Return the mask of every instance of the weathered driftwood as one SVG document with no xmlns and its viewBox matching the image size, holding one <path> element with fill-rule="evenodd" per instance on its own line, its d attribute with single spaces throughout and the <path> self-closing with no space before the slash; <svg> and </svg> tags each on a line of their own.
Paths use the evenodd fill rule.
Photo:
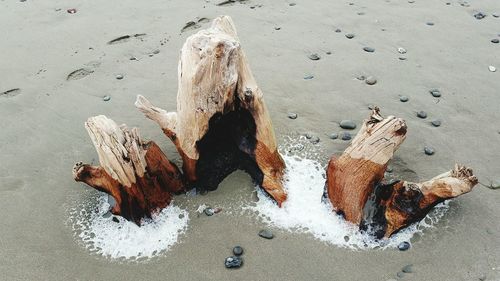
<svg viewBox="0 0 500 281">
<path fill-rule="evenodd" d="M 146 116 L 159 124 L 165 134 L 172 140 L 183 160 L 182 170 L 189 184 L 201 190 L 214 190 L 223 179 L 237 168 L 247 171 L 258 184 L 280 204 L 287 198 L 282 186 L 282 178 L 285 165 L 277 149 L 275 137 L 269 114 L 263 101 L 263 93 L 256 83 L 238 39 L 234 25 L 230 17 L 223 16 L 215 19 L 209 29 L 200 31 L 188 38 L 182 48 L 178 69 L 177 112 L 169 112 L 154 106 L 144 96 L 138 96 L 135 104 Z"/>
<path fill-rule="evenodd" d="M 458 165 L 451 171 L 443 174 L 423 183 L 414 183 L 403 181 L 384 183 L 384 174 L 390 159 L 404 140 L 407 128 L 404 120 L 391 116 L 385 118 L 380 115 L 379 108 L 375 108 L 369 119 L 365 121 L 362 127 L 350 145 L 339 158 L 332 157 L 327 168 L 327 179 L 325 188 L 328 196 L 337 213 L 341 214 L 347 220 L 360 226 L 360 229 L 368 231 L 379 238 L 388 237 L 405 227 L 424 218 L 429 211 L 437 204 L 447 199 L 453 198 L 470 191 L 478 182 L 471 169 Z"/>
<path fill-rule="evenodd" d="M 81 162 L 74 164 L 73 175 L 75 180 L 83 182 L 100 191 L 107 193 L 115 199 L 116 203 L 111 210 L 113 214 L 122 216 L 128 220 L 133 221 L 139 226 L 142 218 L 150 218 L 153 213 L 162 209 L 170 203 L 173 193 L 183 192 L 185 186 L 182 175 L 177 167 L 171 163 L 156 144 L 152 141 L 146 142 L 142 141 L 136 128 L 128 129 L 125 125 L 119 126 L 112 120 L 102 115 L 89 118 L 85 124 L 87 130 L 98 153 L 100 166 L 92 166 Z"/>
</svg>

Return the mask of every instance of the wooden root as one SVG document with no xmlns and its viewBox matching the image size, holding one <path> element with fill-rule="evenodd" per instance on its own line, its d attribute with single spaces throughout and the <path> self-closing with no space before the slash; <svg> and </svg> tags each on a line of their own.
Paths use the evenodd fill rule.
<svg viewBox="0 0 500 281">
<path fill-rule="evenodd" d="M 110 195 L 115 199 L 116 203 L 111 210 L 113 214 L 121 216 L 140 225 L 141 218 L 150 218 L 153 213 L 159 211 L 170 203 L 173 193 L 178 193 L 184 191 L 185 185 L 182 175 L 177 167 L 169 161 L 158 146 L 152 141 L 146 142 L 142 141 L 136 128 L 128 129 L 125 125 L 119 126 L 112 120 L 102 115 L 89 118 L 85 124 L 87 130 L 98 153 L 100 166 L 93 166 L 80 162 L 76 163 L 73 169 L 73 176 L 76 181 L 84 182 L 94 188 Z"/>
<path fill-rule="evenodd" d="M 327 168 L 327 178 L 325 190 L 335 210 L 347 220 L 360 226 L 360 230 L 365 230 L 379 238 L 388 237 L 413 223 L 421 220 L 437 204 L 447 199 L 453 198 L 470 191 L 478 182 L 471 169 L 458 165 L 451 171 L 443 174 L 423 183 L 413 183 L 404 181 L 384 182 L 384 175 L 388 162 L 405 138 L 407 128 L 404 120 L 391 116 L 384 118 L 379 114 L 379 109 L 375 107 L 369 119 L 365 121 L 362 127 L 350 145 L 339 158 L 332 157 Z"/>
<path fill-rule="evenodd" d="M 280 205 L 287 198 L 282 186 L 282 180 L 285 164 L 278 152 L 274 133 L 269 114 L 263 100 L 263 93 L 257 85 L 248 65 L 246 57 L 240 45 L 233 22 L 227 15 L 215 19 L 209 29 L 200 31 L 187 39 L 182 49 L 178 70 L 177 112 L 169 112 L 154 106 L 144 96 L 138 96 L 135 105 L 149 118 L 158 124 L 175 145 L 183 161 L 183 173 L 188 183 L 201 190 L 215 190 L 220 182 L 235 169 L 246 170 L 258 184 Z"/>
</svg>

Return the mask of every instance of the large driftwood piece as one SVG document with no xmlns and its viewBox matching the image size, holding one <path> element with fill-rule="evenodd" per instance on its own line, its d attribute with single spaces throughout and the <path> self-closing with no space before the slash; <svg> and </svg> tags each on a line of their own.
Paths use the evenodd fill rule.
<svg viewBox="0 0 500 281">
<path fill-rule="evenodd" d="M 154 106 L 144 96 L 138 96 L 136 106 L 149 118 L 157 122 L 166 135 L 172 140 L 183 160 L 182 170 L 189 184 L 201 190 L 214 190 L 223 179 L 236 169 L 242 169 L 248 172 L 257 183 L 280 204 L 287 198 L 282 186 L 282 178 L 285 165 L 278 152 L 274 133 L 269 114 L 263 100 L 263 93 L 256 83 L 238 39 L 234 25 L 230 17 L 224 16 L 215 19 L 209 29 L 200 31 L 188 38 L 182 48 L 178 69 L 177 112 L 169 112 Z"/>
<path fill-rule="evenodd" d="M 113 214 L 122 216 L 128 220 L 133 221 L 140 226 L 141 218 L 150 218 L 153 213 L 159 211 L 170 203 L 173 193 L 183 192 L 185 186 L 182 175 L 176 166 L 170 162 L 157 145 L 153 141 L 145 142 L 140 139 L 137 128 L 129 130 L 125 125 L 119 126 L 112 120 L 102 115 L 89 118 L 85 125 L 99 156 L 100 166 L 93 166 L 80 162 L 76 163 L 73 169 L 74 179 L 85 183 L 100 191 L 107 193 L 115 199 L 116 203 L 111 210 Z"/>
<path fill-rule="evenodd" d="M 379 114 L 378 108 L 376 108 L 369 119 L 365 121 L 362 127 L 350 145 L 339 158 L 332 157 L 327 168 L 326 192 L 335 210 L 347 220 L 359 226 L 379 238 L 388 237 L 405 227 L 424 218 L 429 211 L 437 204 L 447 199 L 453 198 L 470 191 L 478 182 L 471 169 L 457 165 L 450 171 L 423 183 L 414 183 L 403 181 L 384 182 L 384 174 L 388 164 L 394 153 L 405 139 L 407 126 L 402 119 L 391 116 L 384 118 Z"/>
</svg>

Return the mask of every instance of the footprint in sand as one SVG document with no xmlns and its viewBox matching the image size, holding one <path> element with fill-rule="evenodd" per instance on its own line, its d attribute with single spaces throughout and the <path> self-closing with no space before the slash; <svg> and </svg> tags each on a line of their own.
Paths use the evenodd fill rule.
<svg viewBox="0 0 500 281">
<path fill-rule="evenodd" d="M 67 76 L 66 80 L 70 81 L 71 80 L 78 80 L 86 77 L 91 74 L 95 71 L 95 68 L 99 67 L 100 63 L 101 62 L 95 61 L 93 61 L 86 64 L 85 67 L 75 70 L 69 74 Z"/>
<path fill-rule="evenodd" d="M 2 92 L 0 92 L 0 97 L 4 97 L 8 98 L 16 96 L 20 94 L 21 92 L 20 88 L 15 88 Z"/>
</svg>

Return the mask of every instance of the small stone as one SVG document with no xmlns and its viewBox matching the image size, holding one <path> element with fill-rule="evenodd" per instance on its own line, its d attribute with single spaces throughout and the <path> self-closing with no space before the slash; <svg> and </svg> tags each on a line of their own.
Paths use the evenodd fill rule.
<svg viewBox="0 0 500 281">
<path fill-rule="evenodd" d="M 434 97 L 441 97 L 441 94 L 439 90 L 437 89 L 432 89 L 428 92 Z"/>
<path fill-rule="evenodd" d="M 413 273 L 413 265 L 411 264 L 409 264 L 407 265 L 402 268 L 402 272 L 407 273 Z"/>
<path fill-rule="evenodd" d="M 424 111 L 419 111 L 418 113 L 417 111 L 417 116 L 420 118 L 424 119 L 427 118 L 427 113 Z"/>
<path fill-rule="evenodd" d="M 424 148 L 424 152 L 426 155 L 430 155 L 429 156 L 434 154 L 435 152 L 433 148 L 427 146 L 425 147 Z"/>
<path fill-rule="evenodd" d="M 242 266 L 243 261 L 241 257 L 234 256 L 230 256 L 225 259 L 225 267 L 228 268 L 238 268 Z"/>
<path fill-rule="evenodd" d="M 157 49 L 153 51 L 153 54 L 158 54 L 161 52 L 159 51 L 161 50 Z"/>
<path fill-rule="evenodd" d="M 396 274 L 398 278 L 403 278 L 404 277 L 404 273 L 403 272 L 399 272 Z"/>
<path fill-rule="evenodd" d="M 113 217 L 112 220 L 113 222 L 118 223 L 119 223 L 119 221 L 117 217 Z"/>
<path fill-rule="evenodd" d="M 347 129 L 352 130 L 356 128 L 356 123 L 351 120 L 342 120 L 339 124 L 342 129 Z"/>
<path fill-rule="evenodd" d="M 337 28 L 335 31 L 336 33 L 340 33 L 341 31 L 342 30 Z"/>
<path fill-rule="evenodd" d="M 357 12 L 358 15 L 364 15 L 366 13 L 362 12 Z"/>
<path fill-rule="evenodd" d="M 314 53 L 309 55 L 308 54 L 308 58 L 312 60 L 319 60 L 320 58 L 320 56 L 318 54 Z"/>
<path fill-rule="evenodd" d="M 401 251 L 405 251 L 409 249 L 411 245 L 410 244 L 409 242 L 405 241 L 403 242 L 402 242 L 398 245 L 398 249 Z"/>
<path fill-rule="evenodd" d="M 342 131 L 341 136 L 342 134 L 341 139 L 345 141 L 351 140 L 351 138 L 352 138 L 350 133 L 348 132 L 343 132 Z"/>
<path fill-rule="evenodd" d="M 367 52 L 370 52 L 371 53 L 375 51 L 375 49 L 371 47 L 363 47 L 363 50 Z"/>
<path fill-rule="evenodd" d="M 273 239 L 274 237 L 273 233 L 269 230 L 268 229 L 264 229 L 262 230 L 257 234 L 261 237 L 267 239 Z"/>
<path fill-rule="evenodd" d="M 295 6 L 297 4 L 295 3 L 290 3 L 289 6 Z"/>
<path fill-rule="evenodd" d="M 209 216 L 213 216 L 214 214 L 215 213 L 213 208 L 207 207 L 209 208 L 205 208 L 204 211 L 205 215 Z"/>
<path fill-rule="evenodd" d="M 401 47 L 400 48 L 399 46 L 398 51 L 400 54 L 405 54 L 407 52 L 406 49 L 405 49 Z"/>
<path fill-rule="evenodd" d="M 436 119 L 432 121 L 431 120 L 431 124 L 435 127 L 437 127 L 441 126 L 441 120 Z"/>
<path fill-rule="evenodd" d="M 314 78 L 314 76 L 312 75 L 308 75 L 303 78 L 306 80 L 310 80 Z"/>
<path fill-rule="evenodd" d="M 237 256 L 239 256 L 243 254 L 243 248 L 240 246 L 235 246 L 233 249 L 233 254 Z"/>
<path fill-rule="evenodd" d="M 317 136 L 315 136 L 311 138 L 310 141 L 312 144 L 316 144 L 320 142 L 320 138 Z"/>
<path fill-rule="evenodd" d="M 399 57 L 399 60 L 406 60 L 408 58 L 404 57 Z"/>
<path fill-rule="evenodd" d="M 327 51 L 326 53 L 327 55 L 331 55 L 333 53 L 331 51 Z"/>
<path fill-rule="evenodd" d="M 488 68 L 490 72 L 496 72 L 496 67 L 493 66 L 489 66 Z"/>
<path fill-rule="evenodd" d="M 350 240 L 350 237 L 346 235 L 344 237 L 344 241 L 347 242 Z"/>
<path fill-rule="evenodd" d="M 497 13 L 492 13 L 492 16 L 496 18 L 500 17 L 500 15 Z"/>
<path fill-rule="evenodd" d="M 309 133 L 306 133 L 305 135 L 306 139 L 312 139 L 313 135 Z"/>
<path fill-rule="evenodd" d="M 103 98 L 103 101 L 108 101 L 112 98 L 108 95 L 105 95 Z"/>
<path fill-rule="evenodd" d="M 288 113 L 288 118 L 294 120 L 292 119 L 297 119 L 298 115 L 295 113 L 292 112 Z"/>
<path fill-rule="evenodd" d="M 429 26 L 433 26 L 435 24 L 432 22 L 427 22 L 426 24 Z"/>
<path fill-rule="evenodd" d="M 336 133 L 332 133 L 331 135 L 330 133 L 330 137 L 329 135 L 330 139 L 334 139 L 332 140 L 337 139 L 338 139 L 338 134 Z"/>
<path fill-rule="evenodd" d="M 373 85 L 377 83 L 377 79 L 376 78 L 372 76 L 368 76 L 365 81 L 365 83 L 369 85 Z"/>
<path fill-rule="evenodd" d="M 499 43 L 500 41 L 498 38 L 493 38 L 495 39 L 491 39 L 491 42 L 495 44 Z"/>
<path fill-rule="evenodd" d="M 67 9 L 67 12 L 70 14 L 74 14 L 78 11 L 76 9 L 72 8 L 71 9 Z"/>
<path fill-rule="evenodd" d="M 475 14 L 474 13 L 474 17 L 479 20 L 480 20 L 486 17 L 486 14 L 482 13 L 483 12 L 479 12 Z"/>
<path fill-rule="evenodd" d="M 400 96 L 400 100 L 401 102 L 405 102 L 409 101 L 409 98 L 408 97 L 403 95 L 404 96 Z"/>
<path fill-rule="evenodd" d="M 123 79 L 125 77 L 121 74 L 118 74 L 118 76 L 117 74 L 115 78 L 119 80 Z"/>
<path fill-rule="evenodd" d="M 278 31 L 279 29 L 280 31 L 281 27 L 275 27 L 274 29 Z"/>
<path fill-rule="evenodd" d="M 356 77 L 358 80 L 362 81 L 366 79 L 367 78 L 363 75 L 360 75 Z"/>
<path fill-rule="evenodd" d="M 351 39 L 355 37 L 355 35 L 351 33 L 344 35 L 347 37 L 345 38 Z"/>
</svg>

